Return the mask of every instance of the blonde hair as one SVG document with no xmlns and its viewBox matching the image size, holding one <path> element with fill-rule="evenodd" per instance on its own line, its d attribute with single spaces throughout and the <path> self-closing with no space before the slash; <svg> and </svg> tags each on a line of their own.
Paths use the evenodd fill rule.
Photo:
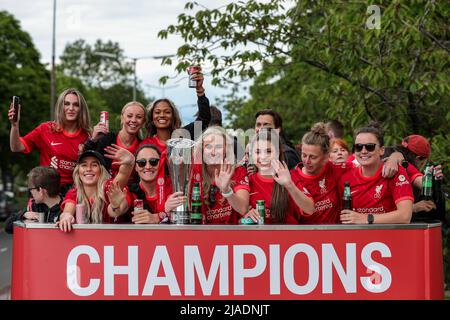
<svg viewBox="0 0 450 320">
<path fill-rule="evenodd" d="M 111 176 L 107 170 L 103 165 L 100 165 L 101 171 L 100 176 L 97 183 L 97 190 L 93 198 L 94 200 L 91 209 L 91 205 L 89 201 L 89 197 L 85 194 L 84 186 L 80 178 L 79 171 L 80 166 L 78 163 L 74 170 L 73 174 L 74 184 L 76 188 L 77 192 L 77 204 L 84 204 L 86 209 L 86 217 L 90 223 L 99 224 L 103 223 L 103 211 L 106 200 L 106 197 L 104 191 L 104 185 Z"/>
<path fill-rule="evenodd" d="M 139 129 L 138 136 L 143 137 L 141 136 L 145 136 L 142 132 L 144 128 L 146 128 L 147 115 L 147 111 L 144 105 L 141 103 L 137 101 L 130 101 L 124 105 L 121 111 L 121 120 L 122 122 L 122 117 L 128 107 L 135 105 L 141 108 L 144 112 L 144 121 L 142 127 Z M 123 127 L 123 123 L 121 123 L 121 128 Z"/>
<path fill-rule="evenodd" d="M 68 88 L 61 93 L 58 98 L 55 105 L 55 121 L 56 125 L 55 130 L 60 131 L 64 128 L 64 124 L 66 119 L 64 111 L 64 101 L 65 97 L 69 94 L 73 94 L 77 96 L 79 105 L 80 107 L 80 111 L 77 118 L 77 128 L 83 129 L 87 132 L 90 132 L 91 122 L 88 106 L 82 94 L 77 89 L 73 88 Z"/>
<path fill-rule="evenodd" d="M 212 135 L 221 136 L 223 139 L 225 146 L 225 150 L 224 161 L 226 160 L 228 164 L 231 164 L 234 171 L 235 167 L 234 142 L 232 138 L 226 133 L 225 129 L 219 126 L 212 126 L 207 128 L 197 140 L 195 146 L 196 150 L 194 155 L 195 163 L 201 163 L 202 167 L 202 185 L 204 202 L 209 206 L 209 194 L 214 177 L 210 177 L 207 171 L 207 164 L 203 160 L 203 142 L 205 138 Z"/>
</svg>

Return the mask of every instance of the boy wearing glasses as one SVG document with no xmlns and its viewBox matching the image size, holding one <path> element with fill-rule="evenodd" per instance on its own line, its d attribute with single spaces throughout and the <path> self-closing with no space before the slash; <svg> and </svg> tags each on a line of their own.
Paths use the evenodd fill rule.
<svg viewBox="0 0 450 320">
<path fill-rule="evenodd" d="M 59 193 L 60 176 L 57 170 L 51 167 L 40 166 L 32 169 L 28 174 L 28 190 L 31 195 L 26 208 L 16 213 L 11 214 L 5 223 L 5 231 L 12 234 L 13 232 L 13 225 L 15 221 L 23 220 L 38 221 L 41 214 L 43 216 L 43 223 L 55 223 L 58 219 L 61 211 L 60 207 L 62 199 Z"/>
</svg>

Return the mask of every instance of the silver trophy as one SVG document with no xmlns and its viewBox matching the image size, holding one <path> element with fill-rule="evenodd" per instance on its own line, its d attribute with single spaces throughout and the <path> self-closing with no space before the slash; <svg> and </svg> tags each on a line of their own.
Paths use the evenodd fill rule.
<svg viewBox="0 0 450 320">
<path fill-rule="evenodd" d="M 183 195 L 188 195 L 191 170 L 193 162 L 193 151 L 195 142 L 189 139 L 179 138 L 167 140 L 167 153 L 169 170 L 173 189 L 174 192 L 183 192 Z M 183 204 L 175 209 L 171 216 L 172 223 L 181 225 L 190 223 L 190 217 L 188 205 L 188 200 Z"/>
</svg>

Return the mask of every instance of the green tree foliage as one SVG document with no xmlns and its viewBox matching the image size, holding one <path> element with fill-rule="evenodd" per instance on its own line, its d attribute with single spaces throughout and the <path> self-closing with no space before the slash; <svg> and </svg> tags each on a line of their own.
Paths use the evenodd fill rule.
<svg viewBox="0 0 450 320">
<path fill-rule="evenodd" d="M 306 130 L 315 122 L 335 117 L 344 123 L 350 139 L 354 129 L 372 120 L 380 121 L 386 130 L 386 144 L 399 143 L 402 137 L 416 132 L 431 139 L 433 151 L 431 160 L 443 163 L 445 176 L 449 178 L 450 149 L 449 66 L 449 26 L 450 6 L 444 1 L 427 1 L 423 0 L 339 1 L 320 0 L 298 1 L 276 0 L 262 1 L 250 0 L 246 1 L 231 1 L 228 5 L 215 9 L 208 9 L 194 1 L 186 3 L 185 12 L 178 16 L 178 23 L 159 32 L 159 37 L 165 39 L 172 34 L 180 35 L 186 43 L 177 50 L 176 70 L 181 73 L 190 63 L 211 64 L 212 84 L 221 85 L 242 80 L 254 79 L 249 99 L 237 98 L 234 91 L 224 103 L 233 127 L 249 128 L 254 122 L 253 115 L 256 110 L 271 107 L 283 114 L 287 134 L 297 142 Z M 169 65 L 175 62 L 167 58 L 164 63 Z M 449 186 L 446 178 L 447 191 Z"/>
<path fill-rule="evenodd" d="M 60 57 L 60 62 L 58 69 L 68 76 L 80 79 L 88 86 L 93 87 L 98 87 L 103 88 L 121 82 L 127 82 L 133 75 L 133 66 L 131 62 L 125 61 L 125 57 L 121 48 L 117 42 L 109 41 L 105 43 L 98 39 L 93 46 L 87 43 L 82 38 L 66 45 L 63 53 Z M 111 56 L 101 56 L 106 53 Z"/>
<path fill-rule="evenodd" d="M 50 116 L 49 96 L 50 84 L 50 74 L 40 62 L 40 55 L 33 43 L 29 34 L 22 30 L 20 23 L 10 14 L 4 11 L 0 11 L 0 100 L 3 106 L 0 115 L 0 166 L 3 181 L 7 172 L 14 177 L 21 171 L 26 172 L 38 163 L 37 154 L 24 156 L 19 154 L 14 154 L 10 151 L 9 142 L 10 123 L 7 115 L 12 95 L 21 97 L 22 111 L 20 129 L 22 134 L 27 133 L 39 123 L 48 120 Z"/>
<path fill-rule="evenodd" d="M 118 43 L 109 41 L 107 42 L 98 39 L 93 46 L 80 39 L 66 45 L 63 53 L 60 58 L 61 62 L 58 67 L 59 73 L 63 80 L 62 83 L 73 84 L 84 93 L 89 105 L 93 123 L 94 126 L 99 119 L 99 111 L 106 111 L 110 112 L 110 121 L 111 129 L 120 130 L 120 116 L 122 107 L 133 99 L 133 80 L 134 72 L 132 63 L 127 61 Z M 147 98 L 138 84 L 136 91 L 136 100 L 146 105 L 152 100 Z"/>
<path fill-rule="evenodd" d="M 290 117 L 294 109 L 298 115 L 288 128 L 295 131 L 300 122 L 311 124 L 324 116 L 341 119 L 349 129 L 354 129 L 372 119 L 382 122 L 389 133 L 388 142 L 393 142 L 408 133 L 413 132 L 431 137 L 449 131 L 450 112 L 448 108 L 448 22 L 449 7 L 440 2 L 422 1 L 377 1 L 380 11 L 380 29 L 369 29 L 373 13 L 367 10 L 370 3 L 337 1 L 291 1 L 275 0 L 263 2 L 251 0 L 244 2 L 233 2 L 218 9 L 206 9 L 195 2 L 187 2 L 186 10 L 195 10 L 194 14 L 183 13 L 178 16 L 178 24 L 170 26 L 159 32 L 160 38 L 167 38 L 169 34 L 179 34 L 187 42 L 177 50 L 178 62 L 175 68 L 182 73 L 191 62 L 208 63 L 212 65 L 211 73 L 214 84 L 220 85 L 235 77 L 245 79 L 256 78 L 255 84 L 250 91 L 252 98 L 239 110 L 233 110 L 233 121 L 248 123 L 248 110 L 271 105 Z M 172 60 L 166 59 L 164 63 L 171 64 Z"/>
</svg>

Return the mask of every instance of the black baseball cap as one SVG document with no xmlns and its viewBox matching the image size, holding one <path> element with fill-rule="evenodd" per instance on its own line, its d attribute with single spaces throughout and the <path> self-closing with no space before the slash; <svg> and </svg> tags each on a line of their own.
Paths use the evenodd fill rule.
<svg viewBox="0 0 450 320">
<path fill-rule="evenodd" d="M 99 160 L 100 164 L 105 167 L 106 167 L 106 163 L 103 155 L 98 152 L 94 150 L 86 150 L 80 155 L 78 159 L 78 163 L 80 163 L 83 158 L 88 157 L 94 157 Z"/>
</svg>

